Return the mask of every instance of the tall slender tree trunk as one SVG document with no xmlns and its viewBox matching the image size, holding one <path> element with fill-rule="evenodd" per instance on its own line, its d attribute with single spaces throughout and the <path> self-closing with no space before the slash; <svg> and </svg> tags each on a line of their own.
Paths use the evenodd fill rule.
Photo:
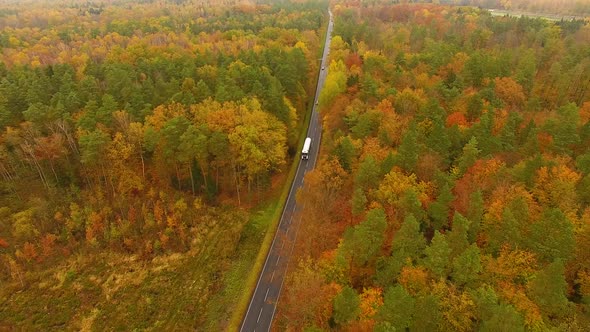
<svg viewBox="0 0 590 332">
<path fill-rule="evenodd" d="M 44 171 L 43 173 L 43 169 L 37 160 L 37 158 L 33 152 L 31 147 L 31 150 L 27 149 L 27 153 L 31 156 L 31 160 L 33 160 L 33 164 L 37 170 L 37 172 L 39 175 L 39 177 L 43 183 L 43 186 L 45 186 L 45 188 L 49 189 L 49 184 L 47 181 L 47 176 L 46 178 Z"/>
<path fill-rule="evenodd" d="M 91 191 L 95 191 L 94 190 L 92 183 L 89 178 L 87 174 L 83 174 L 85 175 L 83 176 L 86 183 L 88 187 Z"/>
<path fill-rule="evenodd" d="M 54 168 L 53 161 L 51 160 L 49 161 L 51 169 L 53 173 L 57 183 L 59 183 L 58 175 L 57 174 Z"/>
<path fill-rule="evenodd" d="M 35 154 L 31 145 L 27 143 L 25 143 L 20 145 L 23 152 L 31 158 L 32 162 L 38 173 L 43 184 L 46 188 L 49 188 L 47 180 L 41 166 L 40 165 Z"/>
<path fill-rule="evenodd" d="M 177 164 L 176 162 L 174 164 L 175 166 L 177 181 L 179 191 L 181 188 L 180 178 L 179 169 Z"/>
<path fill-rule="evenodd" d="M 25 164 L 24 159 L 26 158 L 17 158 L 17 159 L 21 166 L 21 169 L 25 169 L 27 165 Z"/>
<path fill-rule="evenodd" d="M 237 166 L 234 165 L 232 168 L 233 168 L 234 178 L 236 187 L 238 202 L 238 206 L 242 205 L 241 204 L 239 182 L 239 178 L 237 174 L 238 173 Z"/>
<path fill-rule="evenodd" d="M 57 123 L 58 128 L 61 130 L 66 137 L 67 142 L 68 140 L 68 144 L 70 147 L 70 149 L 78 155 L 80 154 L 75 142 L 73 138 L 65 121 L 62 120 Z"/>
<path fill-rule="evenodd" d="M 10 187 L 11 191 L 20 199 L 21 199 L 21 197 L 17 190 L 17 186 L 14 185 L 14 182 L 16 174 L 14 176 L 10 170 L 11 166 L 9 162 L 8 163 L 8 168 L 4 163 L 0 163 L 0 165 L 2 168 L 2 175 L 6 182 L 8 182 L 12 184 Z"/>
<path fill-rule="evenodd" d="M 13 178 L 18 177 L 18 173 L 16 168 L 8 159 L 7 163 L 9 170 L 10 173 L 15 175 L 13 177 Z"/>
<path fill-rule="evenodd" d="M 115 197 L 117 192 L 116 191 L 114 187 L 112 175 L 111 176 L 110 172 L 108 178 L 111 189 L 112 189 L 113 197 Z"/>
<path fill-rule="evenodd" d="M 9 181 L 11 181 L 11 179 L 8 173 L 3 169 L 2 172 L 2 176 L 4 179 L 4 180 L 8 182 Z"/>
<path fill-rule="evenodd" d="M 192 166 L 189 162 L 188 168 L 189 174 L 190 172 L 191 183 L 192 193 L 194 197 L 195 195 L 195 187 L 193 175 Z"/>
<path fill-rule="evenodd" d="M 94 188 L 88 174 L 87 166 L 82 165 L 80 171 L 80 173 L 84 180 L 89 190 L 94 191 Z"/>
<path fill-rule="evenodd" d="M 207 192 L 208 188 L 207 177 L 205 173 L 205 170 L 202 164 L 203 163 L 199 163 L 200 168 L 202 176 L 204 181 L 205 189 Z"/>
<path fill-rule="evenodd" d="M 46 188 L 49 188 L 49 186 L 46 178 L 45 177 L 44 173 L 39 164 L 35 161 L 36 167 L 40 176 L 40 180 L 41 179 L 43 183 Z"/>
<path fill-rule="evenodd" d="M 353 252 L 349 262 L 349 276 L 353 277 L 354 261 L 355 256 L 355 252 Z"/>
<path fill-rule="evenodd" d="M 100 162 L 100 165 L 101 169 L 105 182 L 105 184 L 109 184 L 111 188 L 112 192 L 112 197 L 115 197 L 116 193 L 115 192 L 114 186 L 112 182 L 112 178 L 109 176 L 108 178 L 105 171 L 105 168 L 103 162 Z"/>
<path fill-rule="evenodd" d="M 6 181 L 12 181 L 13 179 L 13 178 L 10 172 L 6 166 L 2 163 L 0 163 L 1 168 L 2 166 L 2 171 L 3 177 L 4 177 Z"/>
<path fill-rule="evenodd" d="M 258 174 L 256 175 L 255 184 L 255 197 L 257 202 L 260 201 L 261 192 L 260 179 L 260 175 Z"/>
<path fill-rule="evenodd" d="M 219 165 L 216 165 L 216 191 L 219 192 Z"/>
<path fill-rule="evenodd" d="M 140 155 L 141 162 L 142 166 L 142 174 L 144 181 L 145 179 L 145 163 L 143 155 L 144 154 L 140 151 L 139 155 Z"/>
<path fill-rule="evenodd" d="M 7 265 L 10 271 L 11 277 L 14 279 L 18 278 L 19 281 L 21 285 L 21 287 L 24 287 L 24 284 L 22 276 L 22 272 L 17 262 L 13 259 L 9 257 L 7 260 Z"/>
<path fill-rule="evenodd" d="M 0 164 L 2 171 L 2 176 L 6 182 L 13 184 L 14 183 L 13 178 L 10 172 L 5 166 L 3 163 L 0 163 Z M 11 191 L 14 192 L 20 199 L 20 197 L 16 189 L 16 186 L 10 186 Z"/>
<path fill-rule="evenodd" d="M 578 94 L 577 92 L 577 104 L 580 105 L 581 105 L 583 101 L 589 86 L 590 86 L 590 79 L 588 80 L 587 80 L 585 84 L 582 84 L 580 90 Z"/>
<path fill-rule="evenodd" d="M 35 157 L 33 160 L 35 166 L 37 170 L 41 180 L 46 188 L 49 188 L 49 186 L 45 175 L 40 165 L 36 159 Z"/>
</svg>

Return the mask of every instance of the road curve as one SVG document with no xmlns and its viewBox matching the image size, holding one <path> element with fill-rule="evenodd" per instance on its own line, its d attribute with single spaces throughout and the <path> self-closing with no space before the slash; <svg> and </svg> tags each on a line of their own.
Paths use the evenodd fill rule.
<svg viewBox="0 0 590 332">
<path fill-rule="evenodd" d="M 242 322 L 240 332 L 258 332 L 269 331 L 276 309 L 276 304 L 280 295 L 286 270 L 293 248 L 299 222 L 295 217 L 300 208 L 296 203 L 295 193 L 303 184 L 304 174 L 314 168 L 317 160 L 321 135 L 321 125 L 317 109 L 317 101 L 327 75 L 328 65 L 327 61 L 333 26 L 332 14 L 329 10 L 330 19 L 327 32 L 324 50 L 321 60 L 319 77 L 315 95 L 313 108 L 307 135 L 312 141 L 308 160 L 299 160 L 298 168 L 283 211 L 280 222 L 255 290 L 250 302 L 247 313 Z"/>
</svg>

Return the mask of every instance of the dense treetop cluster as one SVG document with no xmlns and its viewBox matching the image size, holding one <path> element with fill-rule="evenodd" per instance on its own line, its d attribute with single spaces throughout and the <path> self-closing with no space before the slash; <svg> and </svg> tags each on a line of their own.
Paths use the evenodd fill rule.
<svg viewBox="0 0 590 332">
<path fill-rule="evenodd" d="M 580 21 L 551 22 L 542 19 L 497 17 L 476 8 L 454 7 L 427 4 L 369 5 L 351 1 L 334 1 L 335 32 L 330 53 L 331 63 L 321 101 L 324 129 L 322 162 L 307 177 L 299 198 L 306 206 L 297 246 L 299 265 L 291 271 L 278 309 L 278 328 L 396 331 L 532 331 L 556 330 L 579 331 L 590 325 L 590 240 L 590 26 Z M 309 305 L 299 305 L 304 298 Z"/>
<path fill-rule="evenodd" d="M 318 72 L 319 28 L 325 24 L 327 3 L 309 2 L 176 1 L 34 1 L 28 4 L 8 2 L 0 5 L 0 251 L 0 283 L 7 285 L 0 297 L 12 303 L 0 310 L 0 321 L 36 331 L 64 324 L 77 330 L 75 315 L 86 315 L 85 307 L 71 311 L 48 304 L 65 296 L 49 292 L 32 306 L 21 297 L 36 293 L 37 283 L 55 279 L 45 277 L 54 266 L 71 265 L 75 257 L 103 260 L 110 254 L 135 256 L 149 264 L 154 257 L 186 253 L 189 258 L 202 252 L 212 271 L 203 271 L 205 284 L 218 286 L 218 277 L 228 265 L 224 262 L 234 251 L 251 207 L 261 201 L 295 154 L 309 96 L 315 88 L 313 78 Z M 144 322 L 170 321 L 171 309 L 159 311 L 162 316 L 135 313 Z M 207 298 L 214 288 L 203 286 L 203 294 L 193 296 L 203 302 L 195 316 L 203 317 Z M 68 294 L 94 306 L 103 298 L 92 291 L 88 299 L 86 295 Z M 35 318 L 36 307 L 54 308 L 62 313 Z M 103 282 L 79 278 L 88 288 L 106 287 Z M 195 328 L 195 320 L 183 322 L 187 329 Z M 218 247 L 205 240 L 214 237 L 219 238 Z M 219 251 L 213 256 L 207 253 L 211 248 Z M 21 318 L 13 313 L 30 312 Z"/>
</svg>

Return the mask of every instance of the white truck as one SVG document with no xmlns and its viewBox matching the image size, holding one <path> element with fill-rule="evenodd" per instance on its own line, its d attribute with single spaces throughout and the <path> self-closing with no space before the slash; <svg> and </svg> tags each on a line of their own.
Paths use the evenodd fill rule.
<svg viewBox="0 0 590 332">
<path fill-rule="evenodd" d="M 302 160 L 308 160 L 309 158 L 309 152 L 311 145 L 311 138 L 309 137 L 308 136 L 305 140 L 301 156 L 302 156 Z"/>
</svg>

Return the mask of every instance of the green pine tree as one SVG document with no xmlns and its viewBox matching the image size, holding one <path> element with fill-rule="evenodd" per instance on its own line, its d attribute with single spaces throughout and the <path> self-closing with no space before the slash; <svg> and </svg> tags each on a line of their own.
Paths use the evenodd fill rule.
<svg viewBox="0 0 590 332">
<path fill-rule="evenodd" d="M 404 258 L 409 257 L 415 261 L 421 257 L 426 246 L 426 242 L 420 230 L 420 225 L 416 219 L 412 214 L 406 215 L 406 217 L 400 229 L 396 232 L 392 242 L 392 256 L 399 258 L 403 257 Z"/>
<path fill-rule="evenodd" d="M 379 179 L 379 167 L 376 161 L 373 156 L 369 155 L 360 163 L 358 171 L 356 172 L 355 183 L 356 186 L 365 190 L 374 188 L 377 186 Z"/>
<path fill-rule="evenodd" d="M 334 299 L 334 312 L 333 314 L 334 322 L 339 325 L 344 325 L 351 321 L 355 321 L 360 313 L 360 300 L 359 296 L 354 289 L 346 285 L 342 290 Z"/>
<path fill-rule="evenodd" d="M 569 304 L 569 302 L 566 296 L 567 286 L 564 274 L 564 265 L 562 261 L 558 259 L 548 265 L 536 274 L 534 279 L 533 279 L 527 284 L 528 294 L 533 301 L 548 315 L 561 316 L 566 312 Z"/>
<path fill-rule="evenodd" d="M 457 257 L 453 260 L 453 270 L 451 276 L 456 285 L 463 286 L 465 285 L 469 286 L 479 279 L 479 274 L 482 270 L 480 254 L 479 248 L 474 244 L 473 244 Z"/>
<path fill-rule="evenodd" d="M 428 210 L 428 214 L 432 220 L 432 228 L 435 230 L 441 230 L 448 225 L 449 214 L 450 204 L 454 199 L 451 189 L 447 183 L 442 188 L 435 202 L 430 205 Z"/>
<path fill-rule="evenodd" d="M 452 230 L 448 234 L 447 239 L 451 249 L 451 257 L 456 257 L 464 251 L 469 245 L 468 236 L 468 232 L 470 224 L 470 221 L 460 214 L 461 213 L 456 212 L 453 218 Z"/>
<path fill-rule="evenodd" d="M 399 145 L 395 159 L 395 164 L 406 172 L 409 173 L 414 173 L 417 163 L 419 154 L 419 149 L 417 137 L 417 133 L 416 126 L 412 124 L 405 134 L 400 145 Z"/>
<path fill-rule="evenodd" d="M 423 265 L 427 268 L 433 273 L 435 277 L 440 278 L 445 278 L 448 276 L 450 261 L 451 249 L 445 236 L 436 230 L 431 243 L 425 250 L 425 256 L 424 260 Z"/>
<path fill-rule="evenodd" d="M 390 323 L 390 326 L 394 328 L 394 331 L 403 331 L 410 327 L 413 317 L 416 300 L 400 285 L 397 285 L 389 288 L 384 295 L 384 302 L 378 312 L 377 316 L 379 321 Z"/>
</svg>

